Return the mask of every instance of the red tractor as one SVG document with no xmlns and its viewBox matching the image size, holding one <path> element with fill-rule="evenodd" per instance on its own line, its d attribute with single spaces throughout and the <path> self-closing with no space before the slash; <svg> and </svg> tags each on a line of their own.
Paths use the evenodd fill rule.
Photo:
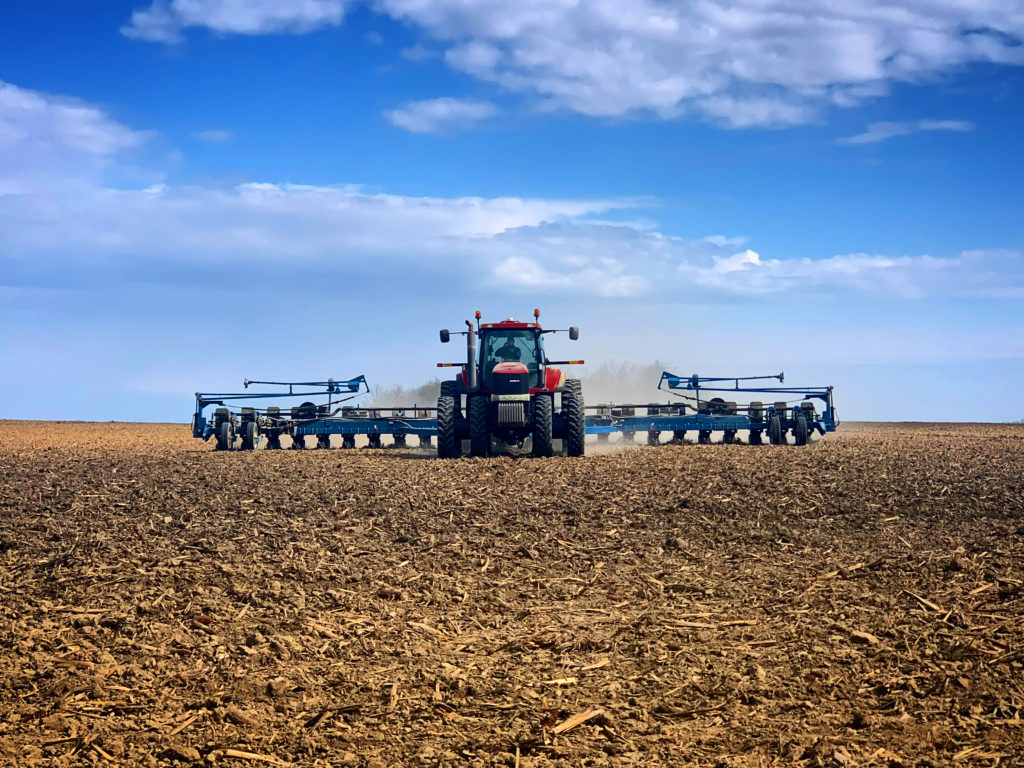
<svg viewBox="0 0 1024 768">
<path fill-rule="evenodd" d="M 527 438 L 532 438 L 532 456 L 552 457 L 554 439 L 562 440 L 564 454 L 581 457 L 584 453 L 585 422 L 582 389 L 580 379 L 569 379 L 546 358 L 542 335 L 558 331 L 541 329 L 538 310 L 534 310 L 534 322 L 526 323 L 508 319 L 502 322 L 480 324 L 481 312 L 476 312 L 476 325 L 466 320 L 467 331 L 457 332 L 467 336 L 467 358 L 465 363 L 439 363 L 437 367 L 462 366 L 462 373 L 454 380 L 442 381 L 437 410 L 439 459 L 460 457 L 463 440 L 469 439 L 471 456 L 490 456 L 495 442 L 521 447 Z M 439 331 L 441 343 L 449 343 L 452 333 L 447 329 Z M 579 339 L 578 327 L 570 327 L 568 333 L 571 340 Z M 553 363 L 558 365 L 583 364 L 580 360 Z M 555 406 L 556 393 L 559 397 L 558 410 Z"/>
</svg>

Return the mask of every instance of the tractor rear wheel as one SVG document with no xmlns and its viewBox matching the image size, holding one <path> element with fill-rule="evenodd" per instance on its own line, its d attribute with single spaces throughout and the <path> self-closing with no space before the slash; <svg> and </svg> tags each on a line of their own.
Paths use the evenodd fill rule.
<svg viewBox="0 0 1024 768">
<path fill-rule="evenodd" d="M 487 396 L 479 396 L 469 397 L 468 407 L 470 438 L 470 455 L 474 457 L 487 457 L 490 453 L 490 432 L 488 422 L 488 401 Z"/>
<path fill-rule="evenodd" d="M 567 426 L 567 433 L 565 439 L 565 449 L 566 455 L 576 457 L 585 455 L 585 414 L 581 381 L 574 379 L 566 381 L 566 388 L 562 395 L 562 410 Z"/>
<path fill-rule="evenodd" d="M 805 417 L 801 415 L 796 417 L 793 430 L 795 440 L 794 441 L 797 446 L 803 446 L 807 445 L 809 435 L 807 421 Z"/>
<path fill-rule="evenodd" d="M 552 457 L 553 398 L 546 394 L 538 394 L 533 399 L 532 451 L 533 457 Z"/>
<path fill-rule="evenodd" d="M 438 444 L 437 451 L 438 457 L 443 459 L 454 458 L 458 456 L 455 428 L 455 406 L 453 396 L 442 396 L 438 398 L 437 413 Z"/>
<path fill-rule="evenodd" d="M 777 415 L 773 415 L 769 421 L 769 437 L 771 445 L 779 445 L 784 444 L 784 437 L 781 424 L 781 418 Z"/>
</svg>

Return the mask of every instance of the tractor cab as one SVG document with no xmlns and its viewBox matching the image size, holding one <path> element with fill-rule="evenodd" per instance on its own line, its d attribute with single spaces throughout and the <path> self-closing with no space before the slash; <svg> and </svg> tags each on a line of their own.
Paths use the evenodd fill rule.
<svg viewBox="0 0 1024 768">
<path fill-rule="evenodd" d="M 482 387 L 491 391 L 495 390 L 496 378 L 511 374 L 526 375 L 527 390 L 541 387 L 545 360 L 541 329 L 538 324 L 519 323 L 510 319 L 500 323 L 483 324 L 480 329 L 481 344 L 479 361 Z"/>
</svg>

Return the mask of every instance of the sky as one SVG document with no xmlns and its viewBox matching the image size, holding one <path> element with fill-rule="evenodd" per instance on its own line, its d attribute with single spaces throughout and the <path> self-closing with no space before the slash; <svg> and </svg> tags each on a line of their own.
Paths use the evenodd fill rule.
<svg viewBox="0 0 1024 768">
<path fill-rule="evenodd" d="M 601 364 L 663 361 L 677 373 L 732 377 L 786 372 L 787 384 L 834 385 L 840 417 L 849 420 L 1024 420 L 1024 7 L 1019 0 L 410 0 L 138 0 L 95 3 L 37 0 L 0 8 L 0 406 L 0 418 L 188 421 L 195 391 L 235 391 L 244 377 L 285 381 L 366 376 L 373 384 L 415 386 L 438 375 L 435 362 L 460 359 L 459 348 L 438 344 L 437 329 L 458 327 L 479 308 L 486 319 L 525 318 L 538 306 L 549 327 L 581 326 L 581 338 L 547 337 L 551 358 L 586 358 L 583 375 Z M 621 397 L 657 398 L 654 380 Z"/>
</svg>

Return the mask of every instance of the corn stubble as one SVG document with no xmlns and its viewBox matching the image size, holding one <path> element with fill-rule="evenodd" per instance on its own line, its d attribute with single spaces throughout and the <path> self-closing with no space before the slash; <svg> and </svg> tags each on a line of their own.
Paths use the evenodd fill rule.
<svg viewBox="0 0 1024 768">
<path fill-rule="evenodd" d="M 1024 426 L 850 425 L 812 447 L 671 446 L 575 459 L 432 460 L 397 451 L 213 453 L 179 425 L 5 423 L 0 434 L 0 764 L 471 766 L 832 765 L 991 765 L 1018 762 L 1024 752 L 1024 503 Z"/>
</svg>

